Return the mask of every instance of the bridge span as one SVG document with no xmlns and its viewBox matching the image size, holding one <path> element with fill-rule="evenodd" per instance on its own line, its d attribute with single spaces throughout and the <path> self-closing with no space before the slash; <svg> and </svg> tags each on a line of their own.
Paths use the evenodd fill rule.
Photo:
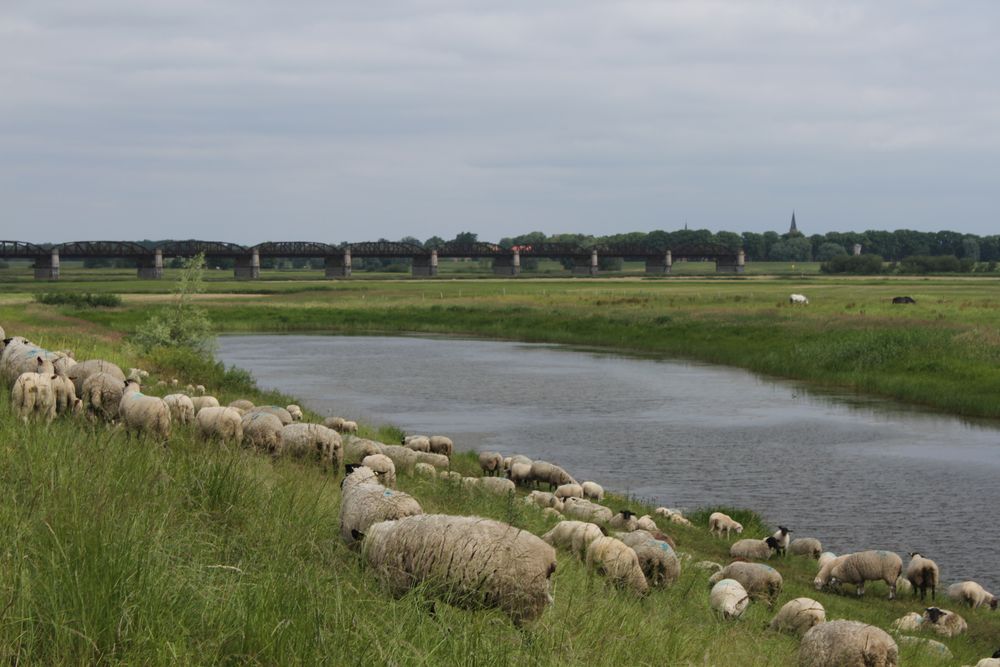
<svg viewBox="0 0 1000 667">
<path fill-rule="evenodd" d="M 506 248 L 492 243 L 446 243 L 433 250 L 409 243 L 384 241 L 335 244 L 309 241 L 260 243 L 254 246 L 243 246 L 236 243 L 192 240 L 165 241 L 152 248 L 129 241 L 78 241 L 49 245 L 0 240 L 0 259 L 31 259 L 34 277 L 39 280 L 59 280 L 61 259 L 128 259 L 136 262 L 138 278 L 158 279 L 163 277 L 164 258 L 194 256 L 203 252 L 207 259 L 222 258 L 235 260 L 234 276 L 239 280 L 260 279 L 261 258 L 304 258 L 324 260 L 325 277 L 329 279 L 351 278 L 354 258 L 406 259 L 411 261 L 411 274 L 415 277 L 433 277 L 438 275 L 439 258 L 491 259 L 494 275 L 514 277 L 521 273 L 521 260 L 527 258 L 569 260 L 575 276 L 597 276 L 600 256 L 644 261 L 646 274 L 671 274 L 673 261 L 715 260 L 717 273 L 743 273 L 745 268 L 745 251 L 712 244 L 688 245 L 664 249 L 625 244 L 587 247 L 565 243 L 543 243 Z"/>
</svg>

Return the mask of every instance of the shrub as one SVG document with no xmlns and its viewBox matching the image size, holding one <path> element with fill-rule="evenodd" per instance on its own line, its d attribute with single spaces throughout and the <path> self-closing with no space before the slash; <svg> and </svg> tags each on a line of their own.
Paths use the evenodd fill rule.
<svg viewBox="0 0 1000 667">
<path fill-rule="evenodd" d="M 200 254 L 195 257 L 187 260 L 178 280 L 173 304 L 153 314 L 147 322 L 132 336 L 132 340 L 140 349 L 147 351 L 157 348 L 185 348 L 205 356 L 210 355 L 214 346 L 214 336 L 211 323 L 206 311 L 193 303 L 194 296 L 203 290 L 204 255 Z"/>
<path fill-rule="evenodd" d="M 36 302 L 48 305 L 65 305 L 79 308 L 94 307 L 117 307 L 122 305 L 122 299 L 118 294 L 108 293 L 66 292 L 51 292 L 47 293 L 35 293 L 33 297 Z"/>
<path fill-rule="evenodd" d="M 883 273 L 883 260 L 881 256 L 873 254 L 864 254 L 856 256 L 846 254 L 833 257 L 828 261 L 821 264 L 820 268 L 821 272 L 830 274 L 837 273 L 846 274 L 873 275 Z"/>
<path fill-rule="evenodd" d="M 966 258 L 960 260 L 954 255 L 931 256 L 923 255 L 905 257 L 900 263 L 900 272 L 910 274 L 949 273 L 966 273 L 971 272 L 975 264 L 974 260 Z"/>
</svg>

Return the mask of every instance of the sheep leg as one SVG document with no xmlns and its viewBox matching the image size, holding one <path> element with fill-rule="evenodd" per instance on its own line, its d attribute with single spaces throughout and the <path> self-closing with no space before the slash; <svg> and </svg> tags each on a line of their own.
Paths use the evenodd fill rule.
<svg viewBox="0 0 1000 667">
<path fill-rule="evenodd" d="M 865 589 L 865 584 L 863 580 L 861 583 L 857 585 L 856 594 L 858 597 L 862 597 L 864 595 Z"/>
</svg>

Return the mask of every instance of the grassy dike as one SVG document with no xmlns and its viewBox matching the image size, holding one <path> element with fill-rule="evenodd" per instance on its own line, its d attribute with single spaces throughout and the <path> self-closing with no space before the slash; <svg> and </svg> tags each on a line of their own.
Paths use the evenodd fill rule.
<svg viewBox="0 0 1000 667">
<path fill-rule="evenodd" d="M 563 553 L 554 579 L 556 603 L 535 625 L 519 631 L 497 612 L 467 612 L 428 601 L 419 590 L 397 600 L 385 595 L 336 536 L 340 477 L 314 467 L 199 443 L 189 429 L 177 428 L 168 449 L 127 441 L 121 433 L 65 419 L 48 426 L 20 424 L 11 418 L 8 395 L 0 391 L 0 449 L 2 560 L 0 571 L 0 652 L 6 660 L 33 664 L 183 664 L 187 663 L 332 664 L 631 664 L 794 665 L 798 640 L 763 630 L 773 612 L 755 603 L 738 623 L 719 621 L 709 612 L 706 575 L 686 566 L 679 582 L 642 600 L 612 590 Z M 524 293 L 499 294 L 500 283 L 490 283 L 477 293 L 453 285 L 384 285 L 374 292 L 351 285 L 314 293 L 289 293 L 261 304 L 212 295 L 203 301 L 226 330 L 457 331 L 514 338 L 529 333 L 517 313 L 537 318 L 533 339 L 592 332 L 599 342 L 630 334 L 634 324 L 658 317 L 691 319 L 730 318 L 758 300 L 789 321 L 815 322 L 823 308 L 788 313 L 774 301 L 782 284 L 767 295 L 734 302 L 732 293 L 702 295 L 692 287 L 652 297 L 647 285 L 559 294 L 524 284 Z M 183 355 L 132 356 L 122 344 L 122 334 L 146 318 L 151 301 L 127 296 L 125 308 L 108 312 L 70 310 L 30 304 L 15 296 L 0 304 L 0 322 L 10 335 L 25 335 L 50 348 L 73 347 L 79 358 L 106 357 L 126 367 L 138 364 L 185 383 L 203 383 L 224 402 L 242 396 L 258 402 L 287 402 L 292 398 L 260 391 L 241 373 Z M 822 601 L 830 618 L 853 618 L 888 628 L 892 620 L 921 606 L 910 598 L 890 603 L 881 584 L 870 586 L 865 600 L 812 590 L 813 560 L 790 558 L 774 563 L 786 578 L 779 604 L 804 594 Z M 552 524 L 522 503 L 402 475 L 398 486 L 417 497 L 427 512 L 487 515 L 541 535 Z M 970 633 L 946 642 L 960 664 L 972 664 L 996 650 L 1000 614 L 963 609 Z M 729 543 L 709 537 L 705 528 L 708 509 L 692 515 L 697 527 L 662 526 L 694 560 L 725 561 Z M 940 665 L 942 660 L 903 646 L 902 665 Z M 749 511 L 736 514 L 748 526 L 744 536 L 762 537 L 769 530 Z M 651 309 L 647 299 L 688 301 L 692 306 L 664 312 Z M 466 474 L 477 474 L 472 454 L 456 456 L 452 466 Z M 399 434 L 394 428 L 368 429 L 366 434 L 391 441 Z M 650 511 L 628 498 L 611 498 L 608 505 Z M 954 326 L 934 325 L 953 337 L 969 330 L 968 321 Z M 591 313 L 570 326 L 562 316 L 570 312 Z M 480 322 L 481 331 L 449 326 Z"/>
</svg>

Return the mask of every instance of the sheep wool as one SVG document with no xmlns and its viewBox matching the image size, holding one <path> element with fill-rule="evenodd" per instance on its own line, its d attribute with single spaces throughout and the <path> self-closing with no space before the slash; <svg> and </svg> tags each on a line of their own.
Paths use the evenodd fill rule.
<svg viewBox="0 0 1000 667">
<path fill-rule="evenodd" d="M 721 512 L 713 512 L 709 518 L 709 529 L 711 533 L 720 536 L 724 533 L 727 539 L 732 531 L 738 534 L 743 532 L 743 525 L 734 520 L 729 516 Z"/>
<path fill-rule="evenodd" d="M 305 423 L 293 423 L 283 427 L 281 433 L 281 448 L 282 454 L 298 458 L 313 458 L 325 466 L 330 466 L 336 471 L 343 462 L 343 446 L 341 437 L 338 433 L 319 424 Z"/>
<path fill-rule="evenodd" d="M 713 574 L 722 570 L 722 565 L 716 562 L 704 560 L 694 563 L 693 567 L 697 569 L 712 572 Z"/>
<path fill-rule="evenodd" d="M 392 459 L 398 472 L 403 472 L 411 474 L 415 465 L 418 461 L 417 456 L 417 452 L 399 445 L 384 445 L 380 448 L 380 452 Z M 431 465 L 435 465 L 428 461 L 424 461 Z"/>
<path fill-rule="evenodd" d="M 565 484 L 556 488 L 554 495 L 558 498 L 573 497 L 580 498 L 584 497 L 582 486 L 578 484 Z"/>
<path fill-rule="evenodd" d="M 495 494 L 499 495 L 516 494 L 516 488 L 513 482 L 507 479 L 494 477 L 482 477 L 476 478 L 478 487 Z"/>
<path fill-rule="evenodd" d="M 430 452 L 450 457 L 453 455 L 454 448 L 454 444 L 452 440 L 445 436 L 436 435 L 429 438 Z"/>
<path fill-rule="evenodd" d="M 82 412 L 82 401 L 77 397 L 73 382 L 63 375 L 56 375 L 49 378 L 51 379 L 57 415 L 72 414 L 77 414 Z"/>
<path fill-rule="evenodd" d="M 978 608 L 984 606 L 990 606 L 993 610 L 997 608 L 997 598 L 992 594 L 987 591 L 979 584 L 973 581 L 965 581 L 950 585 L 947 590 L 948 599 L 965 604 L 973 608 Z"/>
<path fill-rule="evenodd" d="M 280 454 L 282 441 L 281 435 L 283 426 L 279 418 L 269 413 L 255 412 L 248 412 L 241 417 L 241 424 L 244 444 L 257 450 L 276 456 Z"/>
<path fill-rule="evenodd" d="M 945 637 L 953 637 L 964 633 L 967 629 L 967 623 L 961 616 L 954 612 L 936 607 L 930 607 L 925 610 L 922 627 L 931 629 L 938 634 Z"/>
<path fill-rule="evenodd" d="M 657 525 L 650 515 L 644 515 L 637 520 L 637 529 L 651 532 L 655 532 L 659 530 Z"/>
<path fill-rule="evenodd" d="M 283 425 L 288 425 L 292 423 L 292 417 L 284 407 L 270 405 L 268 406 L 256 406 L 249 412 L 261 412 L 271 414 L 279 418 Z"/>
<path fill-rule="evenodd" d="M 894 599 L 897 580 L 902 570 L 902 560 L 897 554 L 886 551 L 869 550 L 851 554 L 835 559 L 829 571 L 825 568 L 821 569 L 820 574 L 817 579 L 820 583 L 820 588 L 828 583 L 831 578 L 843 583 L 853 584 L 857 586 L 857 595 L 861 597 L 864 593 L 865 582 L 883 580 L 889 588 L 889 599 Z"/>
<path fill-rule="evenodd" d="M 241 410 L 245 413 L 253 410 L 255 406 L 253 402 L 245 399 L 238 399 L 229 403 L 228 407 L 232 407 Z"/>
<path fill-rule="evenodd" d="M 242 416 L 235 408 L 216 406 L 204 407 L 197 411 L 196 419 L 199 435 L 204 439 L 217 440 L 223 443 L 232 443 L 238 445 L 242 443 L 243 439 Z"/>
<path fill-rule="evenodd" d="M 405 447 L 414 451 L 423 452 L 430 452 L 430 440 L 427 436 L 418 435 L 414 436 L 406 436 L 403 440 L 402 445 Z"/>
<path fill-rule="evenodd" d="M 592 481 L 586 481 L 581 484 L 584 498 L 597 501 L 603 500 L 604 496 L 604 490 L 602 486 Z"/>
<path fill-rule="evenodd" d="M 628 533 L 619 533 L 614 536 L 633 549 L 637 555 L 641 569 L 650 587 L 659 588 L 666 587 L 672 584 L 679 578 L 681 570 L 680 562 L 676 553 L 668 542 L 656 539 L 648 532 L 643 530 L 638 530 Z"/>
<path fill-rule="evenodd" d="M 924 619 L 922 615 L 914 612 L 911 612 L 893 621 L 892 626 L 893 630 L 899 632 L 910 632 L 920 630 L 923 624 Z"/>
<path fill-rule="evenodd" d="M 906 578 L 912 586 L 915 593 L 919 592 L 920 599 L 924 601 L 927 589 L 930 589 L 932 600 L 936 598 L 936 591 L 939 581 L 939 568 L 935 561 L 924 557 L 919 552 L 910 553 L 911 559 L 906 568 Z"/>
<path fill-rule="evenodd" d="M 425 463 L 417 463 L 414 467 L 414 475 L 416 476 L 428 478 L 435 478 L 437 471 L 433 466 Z"/>
<path fill-rule="evenodd" d="M 791 540 L 788 548 L 788 552 L 793 555 L 808 556 L 814 559 L 819 559 L 823 550 L 821 542 L 815 538 L 798 538 Z"/>
<path fill-rule="evenodd" d="M 358 535 L 364 535 L 372 525 L 384 521 L 422 514 L 422 509 L 417 500 L 405 493 L 386 488 L 374 479 L 345 485 L 342 494 L 339 517 L 340 536 L 346 545 L 353 548 L 358 544 Z M 366 467 L 361 467 L 346 477 L 345 482 L 355 476 L 355 481 L 366 479 L 371 470 L 365 471 Z"/>
<path fill-rule="evenodd" d="M 430 594 L 456 606 L 471 609 L 498 608 L 519 625 L 537 619 L 552 600 L 550 579 L 556 568 L 555 550 L 536 536 L 503 523 L 477 517 L 437 515 L 418 515 L 378 523 L 370 527 L 362 546 L 363 556 L 380 580 L 395 594 L 402 594 L 414 586 L 424 584 Z"/>
<path fill-rule="evenodd" d="M 438 454 L 430 452 L 415 451 L 414 462 L 420 462 L 427 463 L 439 469 L 448 469 L 450 466 L 450 461 L 448 457 L 442 454 Z"/>
<path fill-rule="evenodd" d="M 564 485 L 577 485 L 577 481 L 562 468 L 556 465 L 552 465 L 549 471 L 549 483 L 552 488 L 557 488 Z"/>
<path fill-rule="evenodd" d="M 301 407 L 295 404 L 289 404 L 286 408 L 293 421 L 301 421 L 303 418 L 303 413 Z"/>
<path fill-rule="evenodd" d="M 56 416 L 56 398 L 52 380 L 57 376 L 50 373 L 44 373 L 24 372 L 17 377 L 11 390 L 11 404 L 18 418 L 26 422 L 35 417 L 51 422 Z"/>
<path fill-rule="evenodd" d="M 543 541 L 557 548 L 567 550 L 582 560 L 584 559 L 590 543 L 605 535 L 600 527 L 592 523 L 570 520 L 561 522 L 542 536 Z"/>
<path fill-rule="evenodd" d="M 508 478 L 517 485 L 527 485 L 533 482 L 533 478 L 531 473 L 533 464 L 532 462 L 516 461 L 512 461 L 508 473 Z"/>
<path fill-rule="evenodd" d="M 564 516 L 556 509 L 551 507 L 547 507 L 542 510 L 542 515 L 547 518 L 562 521 Z"/>
<path fill-rule="evenodd" d="M 550 475 L 555 465 L 545 461 L 538 460 L 530 462 L 530 471 L 528 479 L 532 483 L 537 487 L 542 483 L 549 484 L 551 489 L 556 488 L 550 484 Z"/>
<path fill-rule="evenodd" d="M 79 396 L 87 413 L 108 422 L 116 420 L 119 415 L 119 407 L 124 393 L 125 383 L 123 379 L 117 378 L 114 374 L 102 372 L 90 374 L 82 383 L 82 392 Z"/>
<path fill-rule="evenodd" d="M 898 663 L 898 647 L 892 637 L 879 628 L 856 621 L 836 620 L 819 624 L 808 630 L 801 641 L 798 657 L 798 667 L 896 667 Z"/>
<path fill-rule="evenodd" d="M 173 393 L 163 397 L 164 402 L 166 403 L 170 411 L 172 422 L 177 424 L 186 425 L 192 423 L 195 418 L 195 412 L 193 403 L 188 395 L 177 393 Z"/>
<path fill-rule="evenodd" d="M 370 469 L 376 473 L 379 483 L 390 488 L 395 488 L 396 484 L 396 475 L 395 466 L 392 460 L 388 457 L 382 454 L 373 454 L 366 457 L 361 461 L 361 465 Z"/>
<path fill-rule="evenodd" d="M 792 600 L 783 605 L 770 623 L 769 628 L 774 631 L 801 636 L 815 625 L 825 622 L 826 618 L 824 607 L 818 601 L 805 597 L 800 597 Z"/>
<path fill-rule="evenodd" d="M 129 380 L 126 385 L 120 405 L 119 412 L 128 434 L 134 433 L 139 436 L 152 436 L 164 443 L 169 439 L 171 432 L 170 410 L 162 398 L 141 394 L 139 385 L 135 381 Z"/>
<path fill-rule="evenodd" d="M 745 539 L 739 540 L 731 545 L 730 550 L 730 554 L 732 558 L 738 558 L 748 560 L 765 560 L 769 559 L 774 549 L 777 549 L 777 542 L 773 536 L 766 540 L 752 539 Z M 773 541 L 774 546 L 768 543 Z"/>
<path fill-rule="evenodd" d="M 630 590 L 640 597 L 648 593 L 649 585 L 643 573 L 636 553 L 633 549 L 616 538 L 603 536 L 591 542 L 586 551 L 586 563 L 588 568 L 597 572 L 618 588 Z"/>
<path fill-rule="evenodd" d="M 566 498 L 564 501 L 564 513 L 568 516 L 586 521 L 609 522 L 614 515 L 611 509 L 589 501 L 575 498 Z"/>
<path fill-rule="evenodd" d="M 722 579 L 714 584 L 710 592 L 709 600 L 711 608 L 727 620 L 733 620 L 740 617 L 746 609 L 750 600 L 749 596 L 743 586 L 738 581 L 731 579 Z"/>
<path fill-rule="evenodd" d="M 192 402 L 195 408 L 196 414 L 200 412 L 202 409 L 209 408 L 216 408 L 221 407 L 217 398 L 213 396 L 208 395 L 206 396 L 197 396 L 192 398 Z"/>
<path fill-rule="evenodd" d="M 734 579 L 740 582 L 753 599 L 767 599 L 771 605 L 779 597 L 783 584 L 783 579 L 780 573 L 773 568 L 759 563 L 735 562 L 724 567 L 709 578 L 709 584 L 713 585 L 724 578 Z"/>
<path fill-rule="evenodd" d="M 821 569 L 828 563 L 837 557 L 835 553 L 827 551 L 821 553 L 818 559 L 818 567 Z"/>
<path fill-rule="evenodd" d="M 538 505 L 540 507 L 545 508 L 550 507 L 562 511 L 564 507 L 564 503 L 552 493 L 536 490 L 532 490 L 525 498 L 525 502 Z"/>
<path fill-rule="evenodd" d="M 638 527 L 638 518 L 633 512 L 623 509 L 612 516 L 608 523 L 611 528 L 627 532 L 635 531 Z"/>
<path fill-rule="evenodd" d="M 951 651 L 943 644 L 935 640 L 918 637 L 908 636 L 899 636 L 895 638 L 899 645 L 906 646 L 916 646 L 924 652 L 938 659 L 952 660 L 954 657 Z"/>
<path fill-rule="evenodd" d="M 485 451 L 480 453 L 478 459 L 480 467 L 484 475 L 498 476 L 502 471 L 502 466 L 503 458 L 499 452 L 491 451 Z"/>
<path fill-rule="evenodd" d="M 344 443 L 344 459 L 345 463 L 360 463 L 367 456 L 374 454 L 381 454 L 382 450 L 383 444 L 368 439 L 352 437 L 348 437 Z"/>
</svg>

